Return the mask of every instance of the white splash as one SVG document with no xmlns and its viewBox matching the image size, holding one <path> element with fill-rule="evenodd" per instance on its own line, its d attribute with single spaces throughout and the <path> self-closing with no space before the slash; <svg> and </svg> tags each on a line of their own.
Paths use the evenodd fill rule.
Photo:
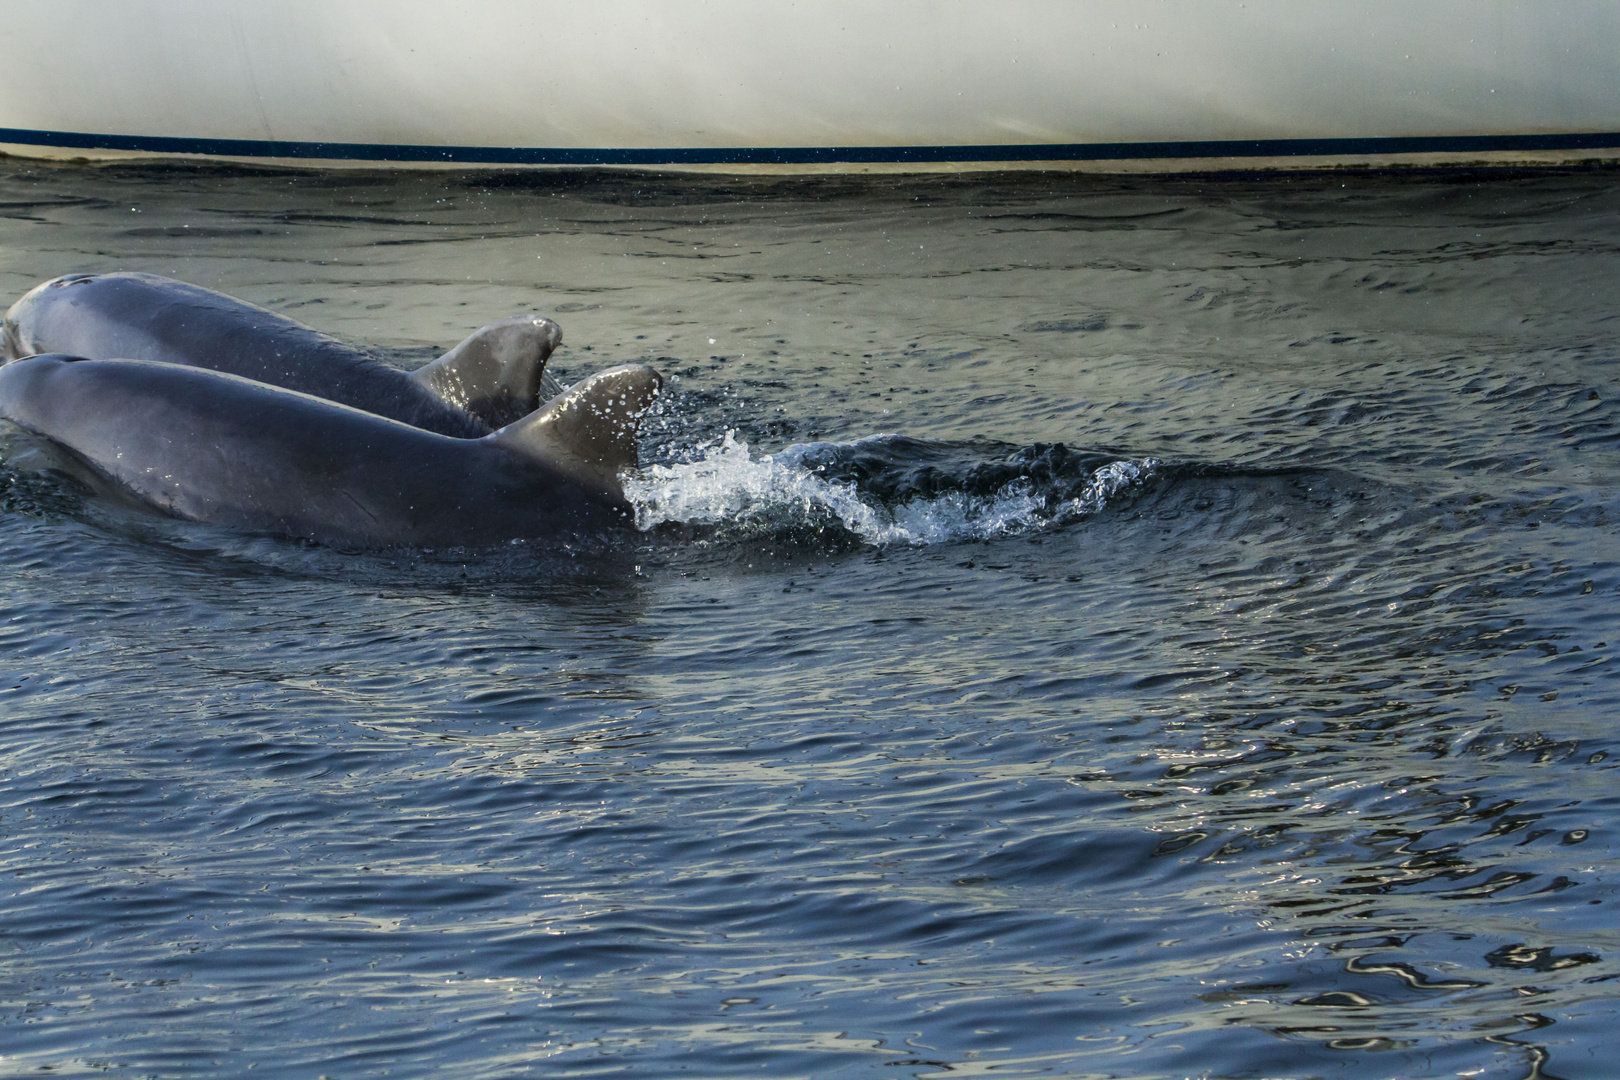
<svg viewBox="0 0 1620 1080">
<path fill-rule="evenodd" d="M 752 525 L 815 524 L 833 519 L 868 544 L 929 544 L 1012 535 L 1066 523 L 1101 509 L 1116 493 L 1147 480 L 1157 470 L 1157 460 L 1115 461 L 1097 470 L 1078 496 L 1055 504 L 1025 478 L 1011 482 L 990 497 L 952 493 L 914 499 L 891 509 L 864 501 L 853 483 L 830 482 L 800 463 L 812 447 L 797 444 L 776 454 L 755 456 L 729 431 L 722 440 L 698 448 L 699 456 L 687 462 L 646 467 L 626 477 L 624 490 L 635 510 L 637 527 L 645 532 L 663 523 Z"/>
</svg>

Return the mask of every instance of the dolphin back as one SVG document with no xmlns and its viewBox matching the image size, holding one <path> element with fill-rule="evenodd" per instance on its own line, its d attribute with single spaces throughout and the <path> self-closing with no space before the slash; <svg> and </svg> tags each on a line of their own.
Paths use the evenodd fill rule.
<svg viewBox="0 0 1620 1080">
<path fill-rule="evenodd" d="M 311 396 L 208 369 L 137 360 L 92 360 L 48 354 L 21 359 L 0 367 L 0 416 L 64 447 L 102 476 L 142 501 L 178 517 L 343 546 L 484 546 L 509 540 L 593 532 L 627 523 L 623 505 L 537 456 L 515 453 L 505 440 L 450 438 Z"/>
<path fill-rule="evenodd" d="M 221 372 L 334 401 L 445 436 L 480 439 L 495 427 L 436 395 L 432 387 L 346 343 L 279 314 L 202 287 L 145 273 L 72 274 L 45 282 L 17 301 L 6 315 L 0 339 L 7 360 L 48 352 L 100 359 L 128 359 L 177 364 Z"/>
</svg>

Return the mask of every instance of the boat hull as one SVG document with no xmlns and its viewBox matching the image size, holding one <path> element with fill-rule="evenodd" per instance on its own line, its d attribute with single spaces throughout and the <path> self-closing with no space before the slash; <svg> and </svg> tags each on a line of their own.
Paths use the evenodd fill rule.
<svg viewBox="0 0 1620 1080">
<path fill-rule="evenodd" d="M 452 7 L 427 0 L 249 0 L 225 5 L 203 0 L 26 0 L 7 7 L 8 62 L 0 66 L 0 149 L 28 156 L 104 159 L 161 156 L 369 166 L 611 166 L 735 171 L 918 170 L 1009 167 L 1126 170 L 1376 164 L 1538 163 L 1620 158 L 1620 5 L 1572 2 L 1248 0 L 1245 4 L 1167 5 L 1157 0 L 891 0 L 881 5 L 835 0 L 787 5 L 715 0 L 701 5 L 629 0 L 583 4 L 536 0 L 477 0 Z"/>
</svg>

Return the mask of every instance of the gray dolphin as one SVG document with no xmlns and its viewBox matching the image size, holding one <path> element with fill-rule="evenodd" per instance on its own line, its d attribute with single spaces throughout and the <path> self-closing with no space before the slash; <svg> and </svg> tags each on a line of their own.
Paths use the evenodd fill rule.
<svg viewBox="0 0 1620 1080">
<path fill-rule="evenodd" d="M 544 376 L 544 363 L 562 339 L 557 324 L 535 315 L 516 316 L 487 325 L 435 361 L 410 374 L 343 342 L 281 315 L 212 290 L 147 273 L 71 274 L 42 283 L 17 301 L 5 315 L 0 345 L 5 361 L 47 352 L 101 359 L 140 359 L 206 368 L 321 397 L 448 436 L 476 439 L 525 415 L 562 389 Z"/>
<path fill-rule="evenodd" d="M 342 546 L 485 546 L 514 539 L 592 532 L 628 523 L 630 515 L 617 476 L 636 462 L 636 422 L 662 386 L 657 372 L 637 364 L 615 368 L 586 379 L 528 416 L 477 439 L 450 437 L 326 399 L 210 369 L 143 360 L 93 360 L 46 353 L 0 365 L 0 416 L 67 449 L 97 474 L 150 505 L 182 518 Z"/>
</svg>

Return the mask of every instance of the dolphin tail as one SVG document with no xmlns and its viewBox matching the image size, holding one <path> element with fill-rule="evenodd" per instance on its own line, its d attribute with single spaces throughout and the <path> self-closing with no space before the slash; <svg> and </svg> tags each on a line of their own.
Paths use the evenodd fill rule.
<svg viewBox="0 0 1620 1080">
<path fill-rule="evenodd" d="M 661 390 L 662 378 L 654 369 L 641 365 L 626 365 L 595 374 L 565 390 L 530 415 L 493 433 L 489 438 L 512 451 L 536 459 L 616 503 L 624 502 L 619 472 L 637 466 L 637 422 Z"/>
<path fill-rule="evenodd" d="M 439 358 L 410 376 L 443 400 L 485 421 L 492 428 L 500 428 L 534 411 L 540 401 L 561 391 L 561 387 L 544 374 L 545 363 L 562 339 L 561 329 L 553 321 L 534 315 L 518 315 L 486 325 Z"/>
</svg>

